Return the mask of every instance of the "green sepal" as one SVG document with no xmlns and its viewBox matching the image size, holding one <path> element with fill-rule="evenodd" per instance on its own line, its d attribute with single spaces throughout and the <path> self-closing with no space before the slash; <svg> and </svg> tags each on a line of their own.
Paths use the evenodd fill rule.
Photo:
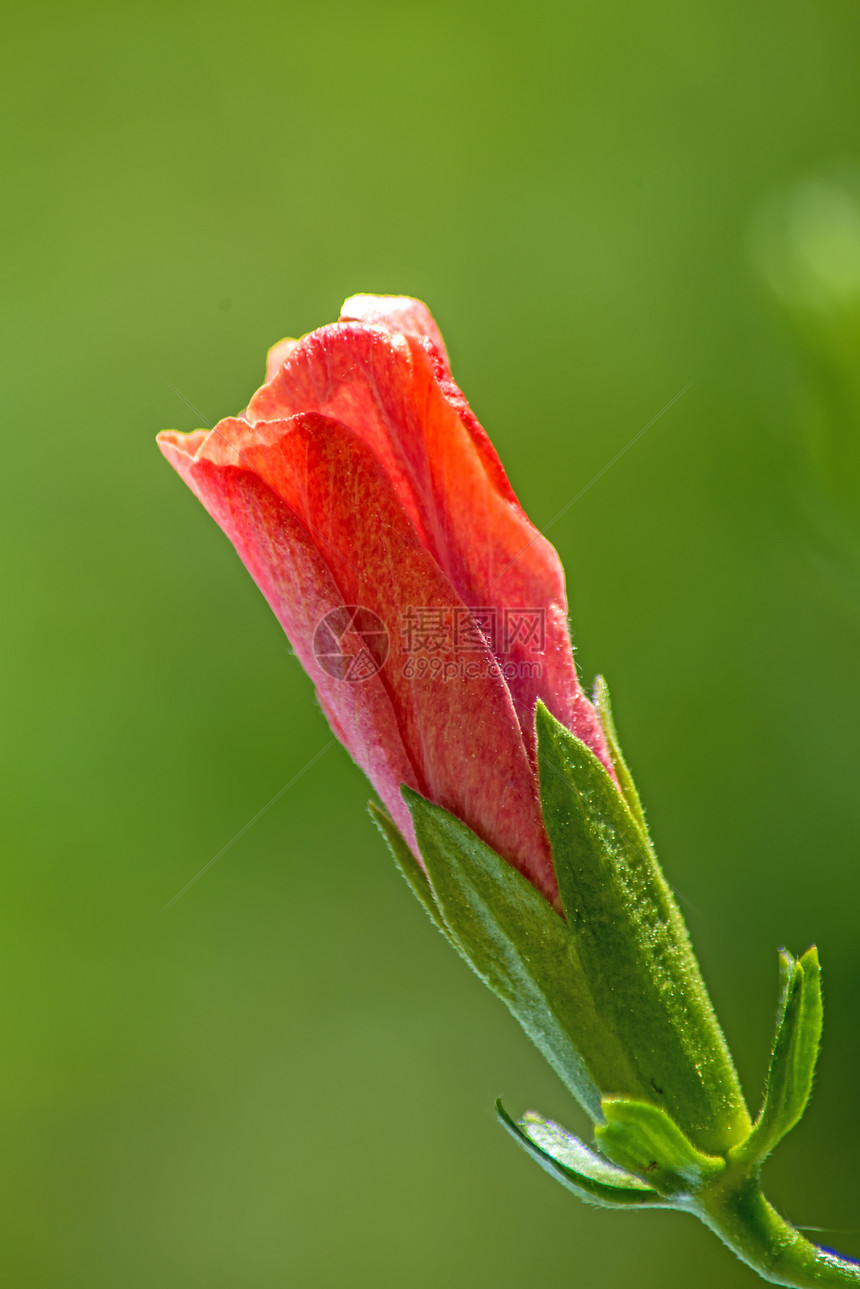
<svg viewBox="0 0 860 1289">
<path fill-rule="evenodd" d="M 731 1058 L 711 1005 L 679 911 L 643 829 L 599 759 L 539 702 L 536 713 L 541 797 L 562 903 L 586 976 L 587 989 L 597 1009 L 629 1057 L 632 1073 L 622 1081 L 620 1069 L 594 1066 L 595 1081 L 606 1091 L 663 1106 L 702 1149 L 720 1154 L 748 1136 L 751 1126 Z"/>
<path fill-rule="evenodd" d="M 428 878 L 416 860 L 410 848 L 387 813 L 370 800 L 368 810 L 387 842 L 393 858 L 398 869 L 432 921 L 455 948 L 459 949 L 445 923 Z"/>
<path fill-rule="evenodd" d="M 781 994 L 776 1031 L 762 1109 L 747 1140 L 731 1152 L 730 1158 L 749 1166 L 760 1165 L 778 1143 L 800 1121 L 810 1097 L 821 1037 L 823 1013 L 818 950 L 813 946 L 798 960 L 782 948 L 780 955 Z"/>
<path fill-rule="evenodd" d="M 538 891 L 456 817 L 404 786 L 401 790 L 414 820 L 419 848 L 441 916 L 470 965 L 506 1005 L 592 1119 L 600 1118 L 600 1089 L 589 1067 L 594 1056 L 623 1072 L 627 1069 L 626 1057 L 596 1009 L 584 983 L 584 974 L 569 927 Z"/>
<path fill-rule="evenodd" d="M 608 686 L 604 676 L 598 675 L 595 680 L 593 690 L 593 700 L 598 714 L 621 792 L 627 805 L 646 838 L 648 837 L 647 823 L 642 805 L 632 777 L 621 750 L 613 718 Z"/>
<path fill-rule="evenodd" d="M 672 1203 L 638 1178 L 603 1159 L 574 1136 L 558 1125 L 529 1111 L 518 1124 L 508 1115 L 501 1103 L 496 1101 L 496 1113 L 501 1123 L 527 1154 L 558 1181 L 584 1201 L 607 1208 L 666 1207 Z"/>
<path fill-rule="evenodd" d="M 726 1159 L 701 1152 L 664 1110 L 650 1103 L 633 1101 L 626 1098 L 604 1097 L 602 1104 L 605 1122 L 595 1128 L 595 1138 L 602 1152 L 618 1166 L 644 1179 L 662 1195 L 671 1197 L 693 1194 L 713 1181 L 726 1167 Z"/>
</svg>

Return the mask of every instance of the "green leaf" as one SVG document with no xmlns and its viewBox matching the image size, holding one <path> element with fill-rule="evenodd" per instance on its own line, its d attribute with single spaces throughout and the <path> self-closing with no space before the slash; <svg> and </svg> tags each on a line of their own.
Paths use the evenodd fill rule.
<svg viewBox="0 0 860 1289">
<path fill-rule="evenodd" d="M 536 889 L 457 818 L 405 787 L 401 789 L 414 819 L 418 843 L 442 917 L 473 969 L 505 1003 L 592 1119 L 600 1117 L 600 1088 L 590 1069 L 594 1060 L 623 1079 L 630 1074 L 626 1055 L 614 1035 L 608 1030 L 585 984 L 585 975 L 567 924 Z"/>
<path fill-rule="evenodd" d="M 593 697 L 607 743 L 621 792 L 634 818 L 646 837 L 648 832 L 644 811 L 632 777 L 621 750 L 613 718 L 607 682 L 603 676 L 598 675 L 594 682 Z"/>
<path fill-rule="evenodd" d="M 518 1124 L 505 1111 L 501 1103 L 497 1100 L 496 1111 L 501 1123 L 522 1148 L 552 1176 L 580 1198 L 590 1203 L 613 1208 L 648 1207 L 667 1207 L 667 1200 L 644 1182 L 603 1159 L 562 1127 L 529 1111 Z"/>
<path fill-rule="evenodd" d="M 595 1129 L 595 1138 L 604 1154 L 620 1167 L 647 1179 L 650 1184 L 663 1195 L 672 1196 L 694 1193 L 714 1180 L 726 1167 L 726 1159 L 708 1155 L 698 1150 L 666 1112 L 654 1105 L 622 1098 L 603 1098 L 605 1122 Z"/>
<path fill-rule="evenodd" d="M 446 925 L 428 879 L 415 858 L 410 848 L 387 813 L 371 801 L 368 805 L 369 812 L 386 840 L 397 867 L 421 904 L 433 922 L 452 944 L 457 948 Z"/>
<path fill-rule="evenodd" d="M 819 961 L 815 946 L 797 960 L 784 950 L 780 951 L 781 994 L 776 1032 L 762 1109 L 748 1140 L 731 1152 L 731 1158 L 750 1164 L 760 1164 L 780 1141 L 800 1120 L 810 1097 L 821 1037 L 823 1014 Z"/>
<path fill-rule="evenodd" d="M 617 1070 L 593 1064 L 594 1077 L 603 1090 L 663 1106 L 701 1148 L 720 1154 L 747 1136 L 750 1122 L 730 1056 L 712 1008 L 681 917 L 647 837 L 616 786 L 594 754 L 538 703 L 536 715 L 541 796 L 562 902 L 595 1007 L 630 1058 L 631 1078 L 621 1083 Z"/>
</svg>

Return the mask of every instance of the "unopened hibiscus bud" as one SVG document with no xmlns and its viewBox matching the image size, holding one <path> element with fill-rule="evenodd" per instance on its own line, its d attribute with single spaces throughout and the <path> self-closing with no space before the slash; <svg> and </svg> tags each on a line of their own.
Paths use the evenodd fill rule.
<svg viewBox="0 0 860 1289">
<path fill-rule="evenodd" d="M 241 416 L 224 419 L 213 430 L 159 435 L 161 450 L 228 536 L 280 621 L 307 673 L 334 732 L 368 776 L 386 808 L 375 816 L 407 881 L 439 928 L 508 1006 L 595 1123 L 600 1155 L 538 1115 L 501 1120 L 528 1152 L 578 1195 L 611 1206 L 674 1206 L 696 1212 L 753 1265 L 773 1269 L 789 1256 L 816 1275 L 777 1283 L 857 1283 L 820 1279 L 818 1253 L 765 1206 L 755 1184 L 761 1160 L 802 1114 L 811 1085 L 820 1024 L 817 959 L 784 960 L 785 998 L 763 1113 L 754 1129 L 677 907 L 656 860 L 636 791 L 619 749 L 602 681 L 592 703 L 581 689 L 572 655 L 563 572 L 555 551 L 523 513 L 489 440 L 453 380 L 442 337 L 423 303 L 402 297 L 353 296 L 337 322 L 270 350 L 266 381 Z"/>
<path fill-rule="evenodd" d="M 267 383 L 254 395 L 242 417 L 224 419 L 209 433 L 160 435 L 160 448 L 228 535 L 281 622 L 317 693 L 334 731 L 365 771 L 418 858 L 412 822 L 399 790 L 402 783 L 457 815 L 554 903 L 559 897 L 541 814 L 535 765 L 534 715 L 537 698 L 612 770 L 599 718 L 578 684 L 569 635 L 563 572 L 555 550 L 524 516 L 491 443 L 451 377 L 441 336 L 425 306 L 409 299 L 357 295 L 345 303 L 342 321 L 274 347 Z M 326 651 L 325 631 L 340 638 L 341 655 L 368 651 L 380 664 L 366 669 L 361 683 L 343 683 Z M 381 632 L 361 635 L 361 617 L 381 623 Z"/>
</svg>

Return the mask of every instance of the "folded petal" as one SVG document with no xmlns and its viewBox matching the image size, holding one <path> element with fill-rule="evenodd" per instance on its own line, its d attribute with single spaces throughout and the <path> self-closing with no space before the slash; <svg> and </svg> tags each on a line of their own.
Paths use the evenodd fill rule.
<svg viewBox="0 0 860 1289">
<path fill-rule="evenodd" d="M 534 709 L 537 697 L 612 769 L 597 715 L 580 688 L 571 650 L 563 572 L 556 552 L 523 513 L 491 444 L 449 373 L 445 361 L 424 344 L 428 325 L 419 319 L 409 332 L 345 321 L 315 331 L 300 341 L 273 378 L 253 397 L 245 415 L 252 424 L 313 410 L 343 421 L 368 445 L 390 480 L 421 540 L 464 603 L 476 610 L 476 617 L 495 626 L 494 651 L 505 667 L 505 674 L 529 751 L 533 754 Z M 383 297 L 376 314 L 399 324 L 398 312 Z M 346 308 L 369 319 L 377 306 L 348 302 Z M 401 316 L 416 316 L 411 300 Z"/>
<path fill-rule="evenodd" d="M 390 650 L 379 675 L 390 701 L 402 740 L 423 793 L 462 819 L 549 898 L 556 900 L 555 880 L 541 816 L 536 783 L 510 694 L 490 649 L 480 644 L 470 653 L 467 673 L 451 641 L 443 642 L 427 670 L 414 672 L 404 625 L 414 606 L 449 614 L 466 611 L 462 600 L 428 551 L 379 458 L 352 428 L 314 412 L 252 425 L 237 419 L 220 422 L 198 454 L 220 468 L 232 459 L 257 472 L 266 485 L 303 524 L 334 579 L 342 602 L 368 610 L 386 625 Z"/>
<path fill-rule="evenodd" d="M 411 817 L 400 795 L 400 784 L 404 782 L 424 793 L 427 789 L 403 745 L 391 702 L 381 679 L 374 675 L 359 684 L 344 682 L 326 671 L 315 656 L 313 641 L 318 624 L 331 614 L 346 610 L 343 597 L 312 535 L 293 509 L 251 468 L 222 444 L 223 452 L 205 454 L 204 444 L 219 434 L 217 429 L 184 435 L 168 431 L 158 436 L 160 449 L 227 535 L 276 614 L 303 667 L 313 681 L 321 705 L 336 735 L 369 777 L 400 830 L 417 854 Z"/>
<path fill-rule="evenodd" d="M 266 382 L 270 381 L 276 374 L 291 353 L 298 345 L 300 341 L 290 338 L 285 338 L 271 346 L 267 353 Z"/>
<path fill-rule="evenodd" d="M 409 335 L 421 340 L 428 340 L 448 368 L 448 356 L 443 338 L 429 309 L 419 300 L 404 296 L 382 296 L 359 294 L 350 297 L 345 301 L 340 314 L 340 321 L 354 321 L 384 326 L 392 332 Z"/>
</svg>

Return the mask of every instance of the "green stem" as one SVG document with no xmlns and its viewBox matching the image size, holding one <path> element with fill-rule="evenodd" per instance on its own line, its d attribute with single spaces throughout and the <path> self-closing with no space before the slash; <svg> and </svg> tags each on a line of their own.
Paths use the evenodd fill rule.
<svg viewBox="0 0 860 1289">
<path fill-rule="evenodd" d="M 812 1286 L 860 1285 L 860 1264 L 811 1243 L 777 1213 L 761 1193 L 757 1179 L 741 1180 L 728 1174 L 713 1187 L 699 1195 L 694 1203 L 696 1213 L 737 1256 L 766 1280 L 774 1284 L 802 1289 Z"/>
</svg>

